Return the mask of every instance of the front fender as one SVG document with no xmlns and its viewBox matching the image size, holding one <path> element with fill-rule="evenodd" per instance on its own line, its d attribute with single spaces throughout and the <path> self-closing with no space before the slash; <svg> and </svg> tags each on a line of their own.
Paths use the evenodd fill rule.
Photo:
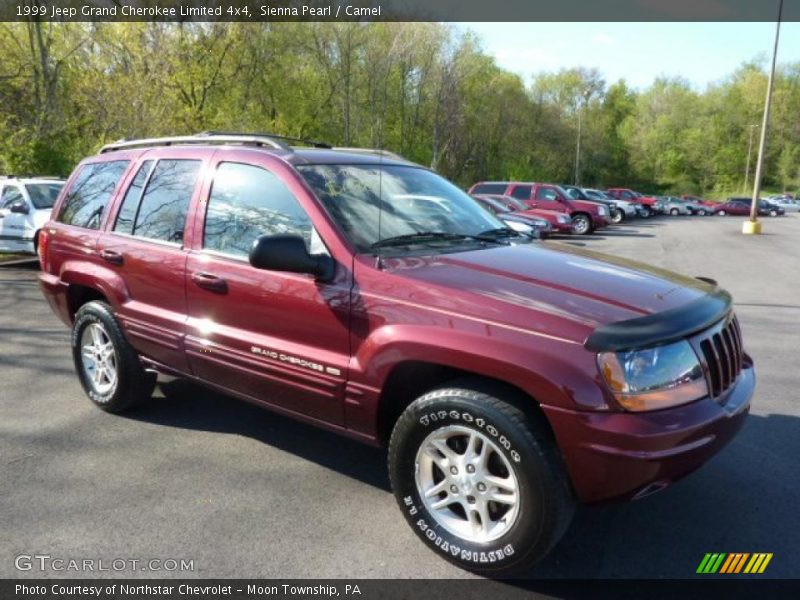
<svg viewBox="0 0 800 600">
<path fill-rule="evenodd" d="M 453 368 L 502 381 L 519 388 L 541 404 L 571 409 L 600 410 L 607 408 L 594 355 L 578 344 L 524 333 L 509 334 L 489 325 L 481 327 L 480 331 L 468 332 L 416 325 L 387 325 L 373 331 L 356 351 L 351 366 L 351 374 L 354 380 L 359 379 L 371 387 L 382 390 L 392 369 L 405 362 L 424 362 Z"/>
</svg>

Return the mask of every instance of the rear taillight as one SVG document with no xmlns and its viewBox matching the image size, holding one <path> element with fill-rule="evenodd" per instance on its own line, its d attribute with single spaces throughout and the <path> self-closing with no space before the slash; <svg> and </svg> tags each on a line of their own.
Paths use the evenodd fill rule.
<svg viewBox="0 0 800 600">
<path fill-rule="evenodd" d="M 46 229 L 40 230 L 38 235 L 37 250 L 41 269 L 46 272 L 49 272 L 48 257 L 49 234 Z"/>
</svg>

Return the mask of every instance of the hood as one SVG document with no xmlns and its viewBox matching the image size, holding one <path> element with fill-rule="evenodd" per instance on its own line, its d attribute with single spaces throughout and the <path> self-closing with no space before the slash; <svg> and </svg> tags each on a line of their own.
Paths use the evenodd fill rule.
<svg viewBox="0 0 800 600">
<path fill-rule="evenodd" d="M 568 339 L 582 343 L 595 328 L 680 307 L 712 292 L 716 288 L 707 283 L 651 266 L 558 243 L 543 242 L 534 244 L 511 246 L 441 255 L 389 258 L 384 259 L 385 270 L 420 283 L 422 287 L 410 286 L 399 294 L 411 294 L 417 303 L 445 304 L 450 310 L 471 316 Z"/>
<path fill-rule="evenodd" d="M 600 202 L 590 201 L 584 200 L 570 199 L 570 203 L 573 205 L 574 209 L 578 209 L 586 211 L 597 214 L 599 205 L 604 204 Z"/>
</svg>

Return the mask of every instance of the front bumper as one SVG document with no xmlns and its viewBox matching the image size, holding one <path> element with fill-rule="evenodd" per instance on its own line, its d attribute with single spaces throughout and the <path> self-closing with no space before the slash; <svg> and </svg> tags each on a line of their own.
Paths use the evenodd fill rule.
<svg viewBox="0 0 800 600">
<path fill-rule="evenodd" d="M 592 219 L 593 225 L 595 229 L 607 227 L 611 223 L 610 216 L 602 216 L 597 214 L 593 214 Z"/>
<path fill-rule="evenodd" d="M 697 469 L 729 442 L 741 427 L 748 413 L 755 384 L 755 375 L 752 363 L 748 360 L 736 383 L 721 400 L 706 398 L 684 405 L 659 411 L 636 413 L 604 413 L 577 411 L 542 406 L 552 426 L 562 451 L 575 492 L 582 502 L 591 503 L 642 497 L 665 487 Z"/>
</svg>

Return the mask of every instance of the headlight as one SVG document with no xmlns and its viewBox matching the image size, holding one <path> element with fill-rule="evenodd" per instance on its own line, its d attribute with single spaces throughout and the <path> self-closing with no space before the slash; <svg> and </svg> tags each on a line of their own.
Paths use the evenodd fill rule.
<svg viewBox="0 0 800 600">
<path fill-rule="evenodd" d="M 561 214 L 557 216 L 557 221 L 560 223 L 568 223 L 570 222 L 570 218 L 566 215 Z"/>
<path fill-rule="evenodd" d="M 606 216 L 608 213 L 607 208 L 604 206 L 598 206 L 598 214 L 601 216 Z"/>
<path fill-rule="evenodd" d="M 607 352 L 598 354 L 598 362 L 603 378 L 619 403 L 629 411 L 639 411 L 656 410 L 687 403 L 708 395 L 708 388 L 703 371 L 698 358 L 688 341 L 679 342 L 649 349 L 620 352 Z"/>
</svg>

